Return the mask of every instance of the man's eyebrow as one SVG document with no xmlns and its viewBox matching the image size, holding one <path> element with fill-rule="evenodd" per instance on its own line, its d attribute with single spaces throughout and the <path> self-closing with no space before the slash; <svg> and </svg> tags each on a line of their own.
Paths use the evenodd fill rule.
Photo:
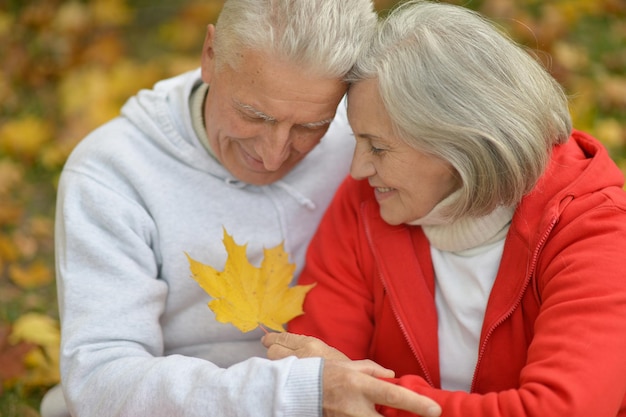
<svg viewBox="0 0 626 417">
<path fill-rule="evenodd" d="M 302 125 L 301 126 L 312 129 L 321 127 L 329 124 L 332 122 L 334 118 L 328 118 L 330 119 L 325 119 L 320 121 L 300 124 Z"/>
<path fill-rule="evenodd" d="M 251 114 L 256 117 L 257 117 L 266 121 L 273 122 L 277 120 L 273 117 L 268 115 L 252 106 L 248 104 L 242 103 L 237 100 L 233 100 L 236 106 L 242 110 Z M 334 119 L 334 117 L 319 121 L 299 124 L 300 126 L 313 129 L 321 127 L 330 124 Z"/>
<path fill-rule="evenodd" d="M 238 106 L 240 109 L 252 114 L 253 115 L 261 119 L 268 121 L 276 121 L 275 117 L 270 116 L 259 110 L 248 104 L 242 103 L 237 100 L 233 100 L 236 106 Z"/>
</svg>

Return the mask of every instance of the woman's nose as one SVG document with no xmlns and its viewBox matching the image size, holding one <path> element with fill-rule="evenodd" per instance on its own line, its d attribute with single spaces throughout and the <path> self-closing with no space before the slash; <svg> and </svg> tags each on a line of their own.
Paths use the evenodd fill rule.
<svg viewBox="0 0 626 417">
<path fill-rule="evenodd" d="M 366 153 L 361 149 L 357 146 L 354 151 L 352 160 L 350 168 L 350 174 L 354 179 L 359 180 L 367 178 L 375 174 L 375 170 L 374 166 L 369 160 Z"/>
</svg>

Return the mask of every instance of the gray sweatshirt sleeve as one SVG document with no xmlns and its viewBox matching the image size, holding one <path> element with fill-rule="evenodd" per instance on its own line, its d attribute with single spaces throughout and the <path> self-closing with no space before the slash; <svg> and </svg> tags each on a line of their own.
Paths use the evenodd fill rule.
<svg viewBox="0 0 626 417">
<path fill-rule="evenodd" d="M 70 412 L 81 417 L 98 416 L 236 416 L 274 417 L 285 416 L 317 417 L 321 415 L 320 377 L 322 362 L 319 358 L 270 361 L 264 358 L 251 358 L 225 368 L 216 365 L 206 359 L 178 354 L 165 355 L 162 322 L 167 307 L 169 285 L 159 278 L 159 253 L 151 246 L 160 231 L 139 200 L 130 198 L 132 191 L 121 193 L 108 183 L 102 182 L 96 171 L 90 176 L 74 172 L 70 168 L 63 174 L 58 193 L 56 237 L 57 274 L 60 312 L 62 323 L 61 369 L 63 388 Z M 193 323 L 183 323 L 178 330 L 181 334 L 195 331 Z"/>
</svg>

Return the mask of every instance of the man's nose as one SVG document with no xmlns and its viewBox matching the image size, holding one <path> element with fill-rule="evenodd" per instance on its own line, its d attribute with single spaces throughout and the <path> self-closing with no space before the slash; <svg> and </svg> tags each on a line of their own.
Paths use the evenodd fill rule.
<svg viewBox="0 0 626 417">
<path fill-rule="evenodd" d="M 289 126 L 283 126 L 278 123 L 273 125 L 268 126 L 267 133 L 263 141 L 263 147 L 261 155 L 265 169 L 269 171 L 275 171 L 279 169 L 289 156 L 291 144 L 291 137 L 290 139 L 291 130 Z"/>
</svg>

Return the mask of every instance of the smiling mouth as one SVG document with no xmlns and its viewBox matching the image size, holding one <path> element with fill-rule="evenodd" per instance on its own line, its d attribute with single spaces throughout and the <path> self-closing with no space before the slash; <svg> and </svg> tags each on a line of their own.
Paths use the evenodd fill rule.
<svg viewBox="0 0 626 417">
<path fill-rule="evenodd" d="M 384 193 L 389 192 L 395 190 L 395 188 L 387 187 L 375 187 L 375 190 L 380 193 Z"/>
</svg>

